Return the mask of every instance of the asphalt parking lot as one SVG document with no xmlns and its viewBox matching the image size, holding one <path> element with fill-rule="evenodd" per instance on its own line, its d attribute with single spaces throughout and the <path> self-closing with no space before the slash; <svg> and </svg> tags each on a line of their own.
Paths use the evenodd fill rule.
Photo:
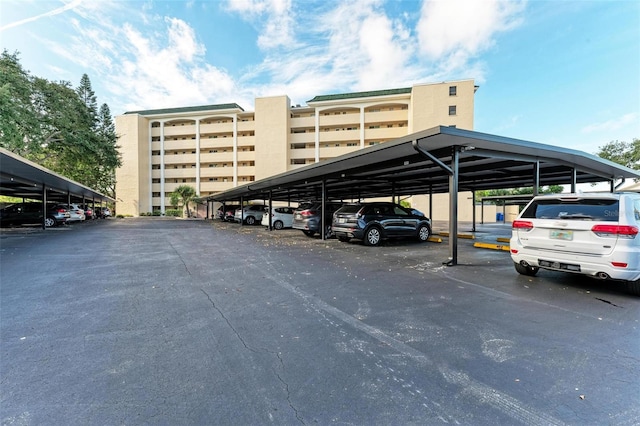
<svg viewBox="0 0 640 426">
<path fill-rule="evenodd" d="M 213 221 L 129 217 L 49 230 L 0 231 L 0 418 L 3 425 L 73 424 L 126 425 L 140 424 L 291 425 L 301 424 L 392 425 L 420 424 L 640 425 L 640 300 L 621 286 L 543 270 L 534 278 L 517 275 L 506 251 L 473 249 L 473 241 L 493 241 L 495 236 L 508 235 L 508 225 L 480 225 L 475 240 L 459 239 L 459 266 L 442 266 L 448 255 L 448 244 L 391 241 L 378 248 L 307 237 L 295 230 L 274 231 Z"/>
</svg>

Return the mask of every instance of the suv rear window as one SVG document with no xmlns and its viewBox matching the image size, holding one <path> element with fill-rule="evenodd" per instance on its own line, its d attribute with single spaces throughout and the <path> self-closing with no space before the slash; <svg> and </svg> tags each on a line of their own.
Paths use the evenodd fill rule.
<svg viewBox="0 0 640 426">
<path fill-rule="evenodd" d="M 343 205 L 340 209 L 340 213 L 357 213 L 362 207 L 362 205 L 358 204 L 346 204 L 348 205 Z"/>
<path fill-rule="evenodd" d="M 619 204 L 618 200 L 610 199 L 584 199 L 567 201 L 551 199 L 552 200 L 541 200 L 533 201 L 522 214 L 521 218 L 553 219 L 605 221 L 618 221 L 619 213 Z"/>
</svg>

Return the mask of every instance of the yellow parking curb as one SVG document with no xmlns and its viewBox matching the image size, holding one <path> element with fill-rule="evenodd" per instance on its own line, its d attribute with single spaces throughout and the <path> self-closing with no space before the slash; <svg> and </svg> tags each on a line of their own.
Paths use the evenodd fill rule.
<svg viewBox="0 0 640 426">
<path fill-rule="evenodd" d="M 439 238 L 431 236 L 432 237 L 429 237 L 427 241 L 435 243 L 442 243 L 442 238 Z"/>
<path fill-rule="evenodd" d="M 498 250 L 506 251 L 510 251 L 510 246 L 508 245 L 501 245 L 497 244 L 487 243 L 476 242 L 475 244 L 474 242 L 474 247 L 479 248 L 484 248 Z"/>
<path fill-rule="evenodd" d="M 465 239 L 475 239 L 475 236 L 471 234 L 458 234 L 458 238 Z M 438 232 L 437 235 L 443 236 L 445 237 L 449 237 L 449 232 Z"/>
<path fill-rule="evenodd" d="M 503 242 L 510 243 L 510 238 L 500 237 L 498 239 L 497 237 L 497 242 Z"/>
</svg>

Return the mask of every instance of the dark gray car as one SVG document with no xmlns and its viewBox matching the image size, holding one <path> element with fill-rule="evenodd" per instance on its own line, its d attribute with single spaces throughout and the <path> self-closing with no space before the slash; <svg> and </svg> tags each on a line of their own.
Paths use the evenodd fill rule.
<svg viewBox="0 0 640 426">
<path fill-rule="evenodd" d="M 305 235 L 311 237 L 317 233 L 320 233 L 321 228 L 322 206 L 322 202 L 302 203 L 296 211 L 295 209 L 292 228 L 295 229 L 302 230 Z M 331 229 L 331 222 L 333 213 L 341 207 L 343 203 L 330 202 L 325 203 L 326 211 L 324 215 L 325 219 L 325 237 L 329 238 L 333 235 Z"/>
<path fill-rule="evenodd" d="M 416 210 L 408 209 L 396 204 L 387 202 L 374 202 L 376 203 L 346 204 L 333 214 L 332 231 L 340 241 L 347 242 L 353 238 L 363 240 L 364 244 L 374 246 L 379 244 L 384 239 L 402 237 L 416 238 L 422 242 L 427 241 L 431 234 L 432 225 L 431 220 Z"/>
</svg>

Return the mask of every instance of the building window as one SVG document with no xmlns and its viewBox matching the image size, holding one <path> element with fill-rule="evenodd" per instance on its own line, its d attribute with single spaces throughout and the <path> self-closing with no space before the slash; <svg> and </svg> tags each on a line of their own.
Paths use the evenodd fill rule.
<svg viewBox="0 0 640 426">
<path fill-rule="evenodd" d="M 291 159 L 291 164 L 294 165 L 306 164 L 306 163 L 305 159 Z"/>
<path fill-rule="evenodd" d="M 454 104 L 453 106 L 449 106 L 449 116 L 455 116 L 456 114 L 456 107 Z"/>
<path fill-rule="evenodd" d="M 449 96 L 456 96 L 457 94 L 457 86 L 449 86 Z"/>
</svg>

